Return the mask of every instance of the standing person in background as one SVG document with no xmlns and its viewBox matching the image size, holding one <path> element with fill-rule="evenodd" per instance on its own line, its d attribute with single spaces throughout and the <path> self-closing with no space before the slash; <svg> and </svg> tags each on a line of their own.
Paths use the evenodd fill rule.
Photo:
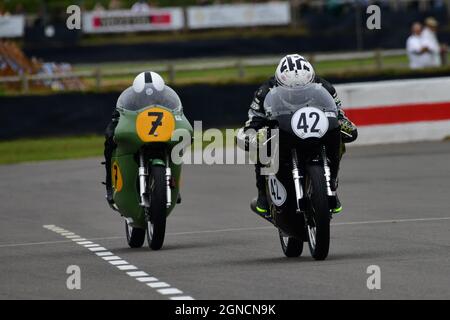
<svg viewBox="0 0 450 320">
<path fill-rule="evenodd" d="M 424 63 L 424 67 L 438 67 L 442 65 L 441 58 L 441 48 L 438 41 L 436 34 L 438 25 L 438 22 L 434 18 L 430 17 L 425 20 L 425 27 L 421 34 L 421 39 L 423 46 L 427 47 L 428 51 L 423 55 Z"/>
<path fill-rule="evenodd" d="M 143 0 L 141 0 L 137 2 L 132 5 L 131 9 L 134 12 L 147 12 L 151 9 L 147 2 Z"/>
<path fill-rule="evenodd" d="M 122 8 L 122 4 L 120 0 L 111 0 L 109 3 L 108 10 L 120 10 Z"/>
<path fill-rule="evenodd" d="M 409 61 L 409 65 L 411 69 L 419 69 L 425 67 L 424 54 L 428 52 L 428 48 L 423 45 L 421 36 L 422 30 L 422 26 L 419 22 L 415 22 L 411 28 L 411 34 L 408 38 L 406 44 L 406 48 L 408 56 Z"/>
</svg>

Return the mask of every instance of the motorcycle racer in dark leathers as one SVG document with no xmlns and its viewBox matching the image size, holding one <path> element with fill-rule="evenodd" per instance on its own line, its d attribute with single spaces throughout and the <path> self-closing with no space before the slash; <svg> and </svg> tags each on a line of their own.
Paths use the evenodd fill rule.
<svg viewBox="0 0 450 320">
<path fill-rule="evenodd" d="M 316 75 L 312 66 L 303 56 L 296 54 L 291 54 L 282 58 L 276 70 L 275 75 L 262 84 L 255 93 L 248 112 L 248 119 L 243 129 L 244 135 L 248 129 L 254 129 L 250 132 L 256 132 L 267 125 L 267 119 L 264 107 L 264 99 L 271 89 L 276 86 L 283 86 L 294 89 L 302 87 L 310 83 L 316 83 L 320 84 L 328 91 L 335 101 L 338 111 L 338 118 L 341 128 L 341 139 L 339 148 L 335 149 L 341 151 L 329 155 L 331 163 L 330 169 L 331 173 L 331 189 L 335 193 L 338 186 L 338 174 L 340 161 L 345 150 L 345 143 L 349 143 L 355 141 L 358 134 L 356 126 L 347 118 L 343 110 L 335 88 L 326 80 Z M 265 177 L 261 175 L 261 163 L 255 164 L 256 184 L 258 191 L 258 197 L 254 200 L 257 213 L 261 215 L 267 214 L 268 210 L 268 206 L 265 187 Z M 332 213 L 338 213 L 342 211 L 342 207 L 336 193 L 336 207 L 331 209 Z M 258 138 L 249 135 L 247 138 L 254 141 Z"/>
</svg>

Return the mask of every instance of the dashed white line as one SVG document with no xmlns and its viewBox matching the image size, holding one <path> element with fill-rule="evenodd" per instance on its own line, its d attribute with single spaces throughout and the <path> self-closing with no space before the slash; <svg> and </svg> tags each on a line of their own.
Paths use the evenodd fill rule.
<svg viewBox="0 0 450 320">
<path fill-rule="evenodd" d="M 93 242 L 91 241 L 83 241 L 81 242 L 76 242 L 80 245 L 84 245 L 93 244 Z"/>
<path fill-rule="evenodd" d="M 121 258 L 117 256 L 113 255 L 114 256 L 106 256 L 101 258 L 105 260 L 107 261 L 116 260 L 121 260 Z"/>
<path fill-rule="evenodd" d="M 113 260 L 108 262 L 111 264 L 114 265 L 123 265 L 130 264 L 127 261 L 123 260 Z"/>
<path fill-rule="evenodd" d="M 113 253 L 108 251 L 104 252 L 96 252 L 96 255 L 100 257 L 111 256 L 113 255 Z"/>
<path fill-rule="evenodd" d="M 104 251 L 107 249 L 103 247 L 92 247 L 87 249 L 90 249 L 88 250 L 95 252 L 100 251 Z"/>
<path fill-rule="evenodd" d="M 98 244 L 91 241 L 87 241 L 74 233 L 54 225 L 44 225 L 43 227 L 54 232 L 58 233 L 77 244 L 88 249 L 102 259 L 122 271 L 126 271 L 126 274 L 132 278 L 136 279 L 138 282 L 146 284 L 150 288 L 156 289 L 156 292 L 172 300 L 194 300 L 194 298 L 190 296 L 182 296 L 183 292 L 167 283 L 159 281 L 156 277 L 151 276 L 147 273 L 138 269 L 137 267 L 122 259 Z"/>
<path fill-rule="evenodd" d="M 434 218 L 422 218 L 381 220 L 345 222 L 331 223 L 331 226 L 349 226 L 356 225 L 391 224 L 400 223 L 423 222 L 450 221 L 450 217 L 436 217 Z M 170 233 L 167 233 L 167 235 L 177 236 L 190 235 L 209 233 L 216 233 L 235 232 L 248 231 L 269 230 L 273 230 L 273 226 L 268 226 L 266 227 L 258 227 L 238 228 L 207 230 L 194 231 Z M 88 239 L 81 238 L 77 239 L 54 241 L 33 242 L 17 243 L 12 243 L 0 244 L 0 248 L 27 246 L 49 245 L 70 243 L 72 241 L 76 242 L 81 241 L 85 241 Z M 123 236 L 112 236 L 110 237 L 105 237 L 91 238 L 88 240 L 108 240 L 123 239 Z"/>
<path fill-rule="evenodd" d="M 132 265 L 120 265 L 116 267 L 118 268 L 118 269 L 123 271 L 130 270 L 137 270 L 138 268 L 136 266 Z"/>
<path fill-rule="evenodd" d="M 170 285 L 164 282 L 149 282 L 151 283 L 147 283 L 147 287 L 148 286 L 152 288 L 159 288 L 170 287 Z"/>
<path fill-rule="evenodd" d="M 188 296 L 175 296 L 168 299 L 172 300 L 195 300 L 192 297 Z"/>
<path fill-rule="evenodd" d="M 161 289 L 157 290 L 160 294 L 167 295 L 181 294 L 184 293 L 180 290 L 175 288 L 168 288 L 166 289 Z"/>
<path fill-rule="evenodd" d="M 138 281 L 141 282 L 154 282 L 158 281 L 158 279 L 154 277 L 140 277 L 135 279 Z"/>
<path fill-rule="evenodd" d="M 96 244 L 85 244 L 87 245 L 82 245 L 87 248 L 93 247 L 97 247 L 100 245 Z"/>
<path fill-rule="evenodd" d="M 127 272 L 128 275 L 132 277 L 144 277 L 149 275 L 145 272 L 141 271 L 130 271 L 132 272 Z"/>
</svg>

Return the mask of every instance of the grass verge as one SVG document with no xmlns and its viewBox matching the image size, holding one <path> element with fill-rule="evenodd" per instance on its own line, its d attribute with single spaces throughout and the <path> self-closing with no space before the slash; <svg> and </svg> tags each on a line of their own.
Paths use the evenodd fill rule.
<svg viewBox="0 0 450 320">
<path fill-rule="evenodd" d="M 0 164 L 10 164 L 50 160 L 57 160 L 76 159 L 92 157 L 103 157 L 104 141 L 104 137 L 100 135 L 89 135 L 87 136 L 57 137 L 48 137 L 33 139 L 21 139 L 6 141 L 0 141 Z M 213 131 L 213 136 L 217 138 L 221 144 L 221 139 L 225 139 L 225 128 Z M 228 146 L 234 146 L 234 139 L 223 142 Z M 211 141 L 202 141 L 202 147 L 204 148 L 212 143 Z M 216 138 L 212 139 L 215 143 Z"/>
<path fill-rule="evenodd" d="M 102 156 L 103 152 L 103 144 L 104 140 L 103 136 L 97 135 L 89 135 L 91 136 L 69 137 L 59 137 L 31 139 L 22 139 L 0 142 L 0 164 L 9 164 L 34 161 L 52 160 L 75 159 L 90 157 Z"/>
</svg>

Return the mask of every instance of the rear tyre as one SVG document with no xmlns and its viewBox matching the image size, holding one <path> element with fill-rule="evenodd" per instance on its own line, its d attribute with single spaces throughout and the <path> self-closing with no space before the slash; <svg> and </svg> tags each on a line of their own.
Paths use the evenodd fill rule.
<svg viewBox="0 0 450 320">
<path fill-rule="evenodd" d="M 307 178 L 306 189 L 310 204 L 307 213 L 310 219 L 307 223 L 308 242 L 311 254 L 315 260 L 324 260 L 328 256 L 330 241 L 330 210 L 328 200 L 326 183 L 323 166 L 316 164 L 307 167 Z"/>
<path fill-rule="evenodd" d="M 284 235 L 284 234 L 280 229 L 279 231 L 279 236 L 282 249 L 286 257 L 298 257 L 302 254 L 303 250 L 303 241 L 295 238 Z"/>
<path fill-rule="evenodd" d="M 163 245 L 165 236 L 167 212 L 166 206 L 167 202 L 166 197 L 165 167 L 159 166 L 151 166 L 151 173 L 148 185 L 149 190 L 147 191 L 151 194 L 150 201 L 150 210 L 147 220 L 147 238 L 149 247 L 153 250 L 159 250 Z"/>
<path fill-rule="evenodd" d="M 126 220 L 125 223 L 125 227 L 127 242 L 130 248 L 138 248 L 142 247 L 145 240 L 145 229 L 137 228 L 130 226 Z"/>
</svg>

